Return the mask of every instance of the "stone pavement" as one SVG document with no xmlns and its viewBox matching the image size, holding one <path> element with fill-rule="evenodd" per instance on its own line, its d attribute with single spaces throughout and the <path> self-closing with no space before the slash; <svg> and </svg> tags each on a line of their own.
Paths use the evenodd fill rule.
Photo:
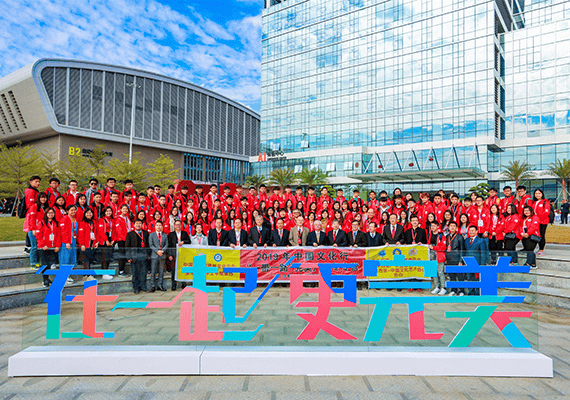
<svg viewBox="0 0 570 400">
<path fill-rule="evenodd" d="M 527 304 L 521 308 L 534 311 L 538 318 L 538 332 L 541 352 L 553 358 L 555 371 L 554 379 L 501 378 L 425 377 L 403 376 L 397 377 L 353 376 L 348 377 L 260 376 L 166 376 L 8 378 L 7 373 L 8 358 L 28 345 L 42 344 L 42 327 L 45 322 L 45 304 L 0 312 L 0 399 L 165 399 L 174 398 L 214 400 L 221 399 L 396 399 L 404 400 L 421 399 L 570 399 L 570 311 Z M 157 315 L 147 310 L 122 310 L 123 314 L 109 318 L 109 310 L 102 308 L 99 313 L 98 328 L 102 330 L 113 326 L 126 318 L 136 327 L 132 333 L 125 329 L 118 334 L 137 344 L 150 340 L 156 344 L 166 344 L 170 341 L 176 341 L 176 309 L 172 309 L 172 318 Z M 260 319 L 273 318 L 275 326 L 282 319 L 274 305 L 279 303 L 282 308 L 289 289 L 280 288 L 273 292 L 266 305 L 260 304 Z M 268 343 L 281 344 L 287 341 L 284 328 L 278 326 L 258 339 Z M 174 297 L 173 292 L 145 294 L 144 300 L 166 301 Z M 293 313 L 291 320 L 280 322 L 296 331 L 304 324 Z M 65 330 L 78 329 L 76 320 L 64 319 L 61 326 Z M 141 295 L 120 295 L 120 300 L 141 300 Z M 397 338 L 408 336 L 396 331 L 387 338 L 401 344 Z M 161 343 L 145 334 L 145 328 L 160 336 Z M 363 320 L 352 326 L 352 330 L 359 331 L 366 325 Z M 436 331 L 439 327 L 431 325 L 426 314 L 427 331 Z M 80 311 L 76 308 L 64 308 L 64 315 Z M 393 317 L 398 321 L 404 316 L 396 312 Z M 240 304 L 237 312 L 242 312 L 245 304 Z M 359 296 L 366 295 L 365 291 L 359 291 Z M 325 339 L 319 345 L 327 345 Z M 211 328 L 215 330 L 215 319 Z M 137 313 L 135 320 L 132 313 Z"/>
</svg>

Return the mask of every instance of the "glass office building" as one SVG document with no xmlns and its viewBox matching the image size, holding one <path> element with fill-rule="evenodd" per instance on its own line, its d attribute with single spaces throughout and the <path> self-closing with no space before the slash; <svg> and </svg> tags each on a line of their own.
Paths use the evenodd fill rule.
<svg viewBox="0 0 570 400">
<path fill-rule="evenodd" d="M 480 181 L 501 184 L 500 167 L 509 160 L 528 159 L 539 171 L 537 175 L 548 180 L 538 184 L 552 184 L 548 196 L 556 196 L 556 183 L 541 171 L 558 157 L 564 157 L 570 142 L 568 71 L 570 2 L 509 0 L 472 1 L 396 0 L 267 0 L 263 13 L 262 66 L 261 152 L 268 156 L 254 165 L 254 172 L 266 175 L 274 168 L 319 168 L 330 173 L 332 184 L 348 187 L 364 184 L 368 189 L 401 187 L 405 191 L 434 191 L 441 188 L 463 194 Z"/>
</svg>

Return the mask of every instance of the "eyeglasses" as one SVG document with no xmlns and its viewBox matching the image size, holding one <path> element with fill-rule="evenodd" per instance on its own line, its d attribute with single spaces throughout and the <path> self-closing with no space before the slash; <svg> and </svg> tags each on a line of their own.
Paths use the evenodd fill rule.
<svg viewBox="0 0 570 400">
<path fill-rule="evenodd" d="M 95 182 L 91 183 L 89 184 L 91 185 L 97 185 L 97 183 L 93 183 Z"/>
</svg>

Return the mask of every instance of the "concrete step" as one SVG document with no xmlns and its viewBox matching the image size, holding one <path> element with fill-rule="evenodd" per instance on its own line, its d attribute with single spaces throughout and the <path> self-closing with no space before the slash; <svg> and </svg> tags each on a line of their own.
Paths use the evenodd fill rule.
<svg viewBox="0 0 570 400">
<path fill-rule="evenodd" d="M 0 270 L 0 288 L 5 287 L 35 284 L 44 282 L 41 276 L 35 274 L 36 270 L 28 267 L 23 267 L 21 268 L 13 268 Z"/>
<path fill-rule="evenodd" d="M 549 270 L 553 270 L 566 271 L 570 272 L 570 260 L 569 258 L 549 256 L 545 256 L 537 257 L 537 265 L 539 270 L 544 269 Z"/>
<path fill-rule="evenodd" d="M 16 255 L 0 256 L 0 270 L 15 269 L 24 268 L 30 266 L 29 256 L 22 251 L 21 255 Z"/>
<path fill-rule="evenodd" d="M 33 305 L 42 303 L 49 288 L 44 288 L 41 282 L 27 285 L 20 285 L 0 288 L 0 310 Z M 98 279 L 98 294 L 115 294 L 124 293 L 132 291 L 132 287 L 131 276 L 127 277 L 115 277 L 111 280 Z M 79 295 L 83 294 L 83 287 L 84 281 L 77 281 L 72 284 L 66 284 L 63 290 L 62 299 L 67 295 Z M 166 288 L 170 290 L 171 284 L 171 278 L 168 272 L 164 278 Z M 150 287 L 149 280 L 147 280 L 147 287 Z"/>
<path fill-rule="evenodd" d="M 569 295 L 570 293 L 570 271 L 552 270 L 548 270 L 539 268 L 530 272 L 535 275 L 538 288 L 555 288 L 564 289 L 568 290 Z"/>
</svg>

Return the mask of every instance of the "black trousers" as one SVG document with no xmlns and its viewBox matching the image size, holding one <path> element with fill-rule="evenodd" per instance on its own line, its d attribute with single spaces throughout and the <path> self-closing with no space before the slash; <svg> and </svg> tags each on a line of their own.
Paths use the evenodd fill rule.
<svg viewBox="0 0 570 400">
<path fill-rule="evenodd" d="M 520 240 L 517 238 L 514 239 L 505 239 L 504 242 L 504 250 L 506 251 L 507 255 L 511 256 L 511 262 L 516 264 L 517 262 L 518 264 L 518 256 L 516 250 L 516 246 Z"/>
<path fill-rule="evenodd" d="M 522 241 L 523 247 L 523 251 L 525 251 L 527 256 L 527 259 L 526 263 L 532 266 L 536 266 L 536 256 L 534 252 L 535 248 L 536 248 L 537 242 L 533 241 L 529 238 L 523 238 Z"/>
<path fill-rule="evenodd" d="M 544 250 L 546 242 L 545 235 L 546 237 L 546 230 L 548 225 L 546 224 L 540 224 L 540 235 L 541 239 L 539 243 L 538 242 L 539 250 Z"/>
<path fill-rule="evenodd" d="M 568 222 L 568 212 L 561 212 L 561 224 L 567 224 Z"/>
<path fill-rule="evenodd" d="M 101 262 L 101 268 L 104 269 L 108 269 L 113 260 L 113 247 L 105 245 L 101 245 L 103 246 L 99 246 Z"/>
<path fill-rule="evenodd" d="M 119 273 L 125 271 L 126 262 L 125 241 L 119 241 L 117 242 L 119 250 L 117 253 L 118 257 L 118 259 Z"/>
<path fill-rule="evenodd" d="M 45 250 L 41 249 L 38 248 L 39 257 L 43 267 L 43 265 L 47 266 L 48 271 L 49 270 L 51 265 L 56 264 L 58 264 L 58 260 L 57 253 L 52 249 Z M 49 276 L 47 275 L 42 275 L 43 281 L 44 282 L 50 282 Z"/>
<path fill-rule="evenodd" d="M 146 281 L 147 279 L 147 266 L 148 262 L 145 256 L 144 258 L 138 257 L 140 258 L 134 258 L 131 263 L 131 268 L 133 291 L 141 290 L 146 291 L 147 289 Z"/>
</svg>

